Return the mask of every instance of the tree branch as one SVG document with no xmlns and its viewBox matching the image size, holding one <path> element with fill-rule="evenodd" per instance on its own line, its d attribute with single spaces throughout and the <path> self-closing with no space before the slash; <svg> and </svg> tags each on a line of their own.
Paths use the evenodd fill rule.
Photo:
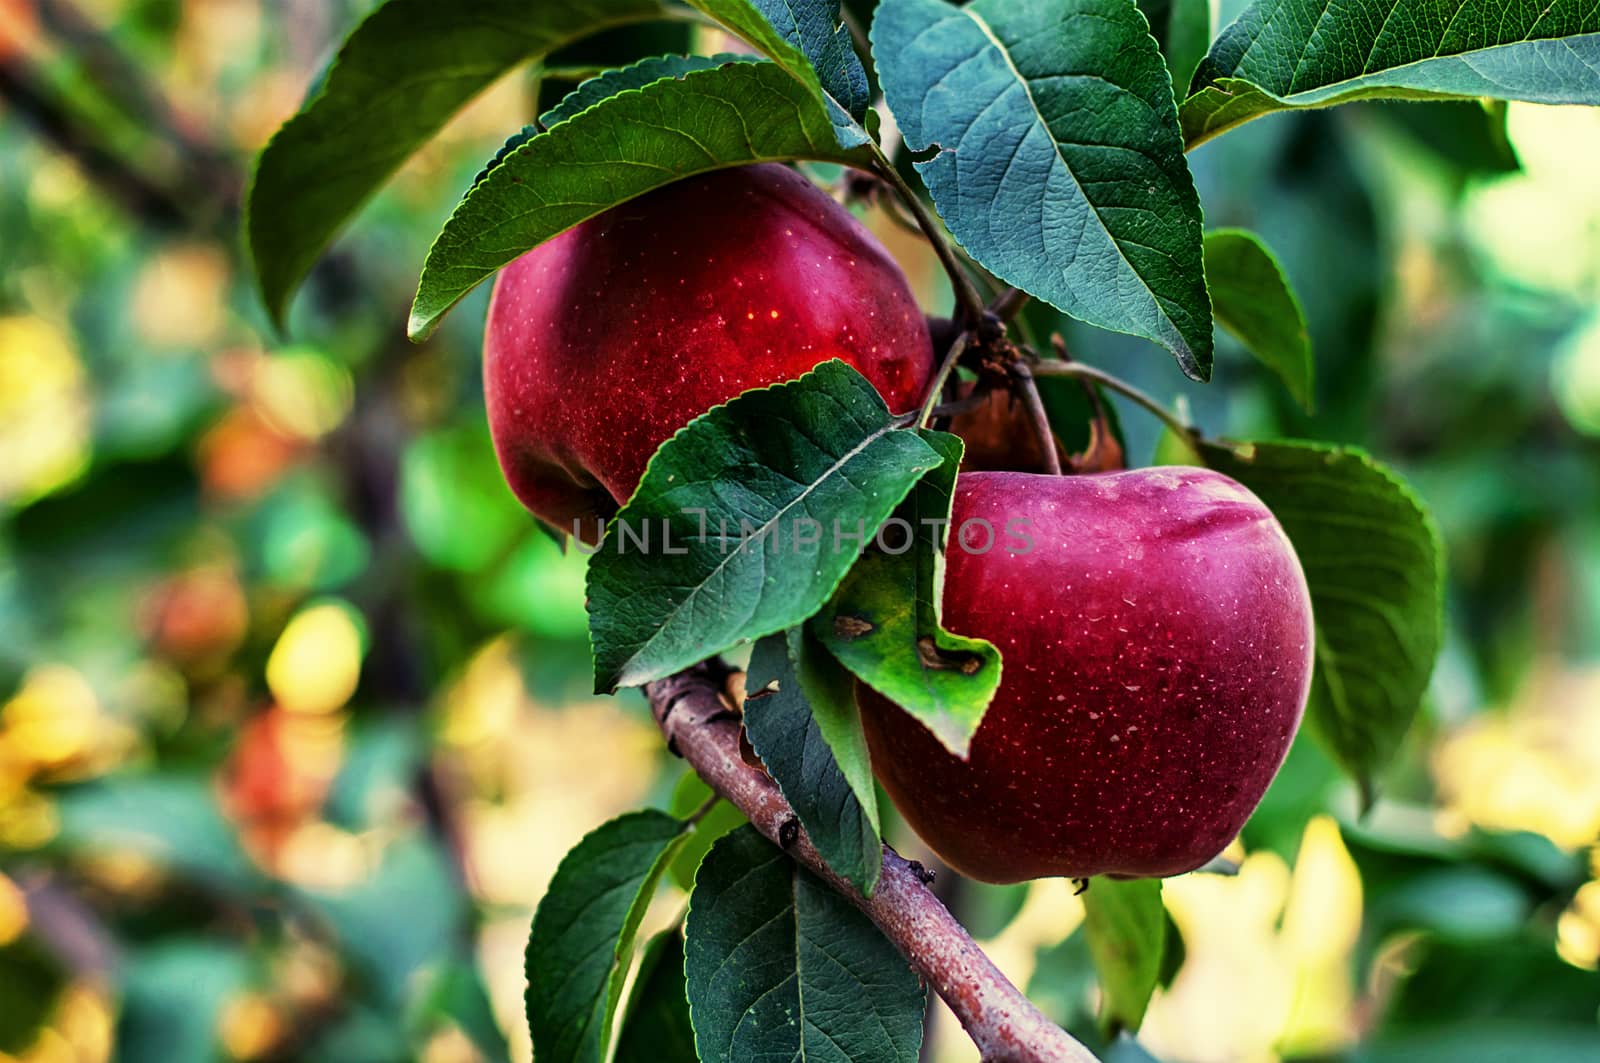
<svg viewBox="0 0 1600 1063">
<path fill-rule="evenodd" d="M 31 125 L 43 139 L 76 162 L 86 178 L 140 220 L 164 228 L 182 228 L 187 222 L 190 210 L 180 199 L 146 175 L 102 148 L 93 133 L 85 128 L 59 101 L 46 92 L 23 59 L 16 57 L 0 62 L 0 99 Z"/>
<path fill-rule="evenodd" d="M 1086 1048 L 1047 1019 L 993 964 L 921 879 L 918 869 L 885 846 L 882 875 L 871 899 L 863 898 L 851 885 L 828 868 L 802 829 L 786 849 L 790 857 L 845 896 L 873 921 L 927 983 L 945 1000 L 979 1049 L 986 1063 L 1092 1063 L 1096 1059 Z M 710 661 L 645 687 L 652 713 L 673 751 L 683 757 L 709 786 L 740 809 L 763 835 L 779 845 L 784 826 L 795 822 L 794 812 L 768 775 L 741 756 L 739 722 L 727 714 L 723 691 L 730 671 L 719 661 Z"/>
<path fill-rule="evenodd" d="M 1062 475 L 1062 468 L 1057 450 L 1055 437 L 1050 425 L 1049 419 L 1031 369 L 1026 362 L 1019 360 L 1010 367 L 1012 376 L 1018 387 L 1029 413 L 1030 420 L 1038 440 L 1047 474 L 1057 476 Z"/>
</svg>

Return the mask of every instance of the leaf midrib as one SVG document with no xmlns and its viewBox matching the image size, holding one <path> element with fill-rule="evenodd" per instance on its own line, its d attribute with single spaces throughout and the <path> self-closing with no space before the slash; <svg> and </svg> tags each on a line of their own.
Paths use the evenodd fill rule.
<svg viewBox="0 0 1600 1063">
<path fill-rule="evenodd" d="M 1296 102 L 1310 96 L 1331 92 L 1335 94 L 1341 87 L 1355 85 L 1368 78 L 1379 78 L 1438 61 L 1485 55 L 1505 49 L 1524 47 L 1532 44 L 1566 42 L 1600 36 L 1598 30 L 1564 36 L 1532 37 L 1448 53 L 1438 52 L 1409 61 L 1375 70 L 1364 68 L 1371 62 L 1370 54 L 1361 73 L 1313 87 L 1279 94 L 1238 71 L 1249 48 L 1231 72 L 1218 80 L 1234 80 L 1243 81 L 1278 103 L 1301 106 Z M 1303 63 L 1310 51 L 1307 44 L 1296 57 L 1296 65 Z M 1231 97 L 1220 85 L 1213 81 L 1200 90 L 1213 89 Z M 1376 49 L 1377 39 L 1375 35 L 1372 50 Z M 1188 97 L 1193 100 L 1199 92 Z M 1315 103 L 1329 97 L 1320 97 Z"/>
<path fill-rule="evenodd" d="M 746 538 L 736 550 L 728 554 L 696 584 L 682 600 L 660 621 L 651 637 L 642 643 L 617 670 L 619 677 L 624 677 L 644 653 L 664 636 L 667 629 L 688 605 L 696 601 L 707 585 L 721 577 L 728 565 L 748 552 L 748 546 L 752 538 L 759 543 L 768 531 L 796 506 L 809 497 L 827 480 L 876 441 L 895 429 L 891 423 L 876 430 L 852 448 L 816 477 L 767 521 L 763 523 L 759 534 Z M 758 593 L 746 614 L 746 619 L 754 618 L 763 599 L 762 595 Z M 773 633 L 769 631 L 751 632 L 749 637 L 754 638 Z"/>
<path fill-rule="evenodd" d="M 1192 347 L 1182 328 L 1172 318 L 1163 305 L 1163 297 L 1153 290 L 1140 272 L 1128 258 L 1119 238 L 1114 234 L 1098 206 L 1085 190 L 1073 168 L 1061 151 L 1061 144 L 1045 118 L 1033 93 L 1031 84 L 1016 66 L 1007 47 L 1002 43 L 986 20 L 969 5 L 958 10 L 970 18 L 984 36 L 996 49 L 1026 95 L 1031 109 L 1051 144 L 1053 153 L 1111 243 L 1126 268 L 1137 280 L 1141 288 L 1148 294 L 1160 317 L 1168 323 L 1193 358 Z M 1132 94 L 1130 90 L 1117 85 L 1118 90 Z"/>
</svg>

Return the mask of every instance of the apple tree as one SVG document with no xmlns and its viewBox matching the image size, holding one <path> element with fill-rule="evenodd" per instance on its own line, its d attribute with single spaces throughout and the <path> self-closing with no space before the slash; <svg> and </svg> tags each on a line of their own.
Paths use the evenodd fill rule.
<svg viewBox="0 0 1600 1063">
<path fill-rule="evenodd" d="M 934 873 L 884 846 L 884 795 L 944 862 L 975 880 L 1081 879 L 1107 1031 L 1135 1029 L 1174 949 L 1159 879 L 1188 871 L 1226 872 L 1218 857 L 1260 802 L 1302 722 L 1371 803 L 1380 773 L 1405 738 L 1441 649 L 1442 549 L 1431 515 L 1401 477 L 1358 448 L 1301 439 L 1219 439 L 1133 382 L 1155 370 L 1209 380 L 1218 325 L 1306 409 L 1321 389 L 1303 305 L 1273 250 L 1250 230 L 1208 227 L 1188 152 L 1256 118 L 1359 100 L 1600 102 L 1600 8 L 1575 2 L 1257 0 L 1215 33 L 1205 0 L 542 0 L 387 0 L 351 33 L 311 97 L 259 157 L 246 227 L 264 304 L 281 323 L 297 284 L 370 195 L 472 98 L 512 68 L 540 64 L 594 34 L 665 21 L 691 24 L 707 48 L 596 69 L 514 133 L 466 191 L 423 263 L 407 329 L 420 340 L 474 287 L 494 279 L 484 358 L 490 422 L 503 472 L 525 505 L 589 557 L 587 594 L 596 691 L 643 688 L 666 742 L 699 776 L 669 811 L 643 810 L 599 826 L 567 855 L 534 919 L 527 949 L 527 1015 L 539 1063 L 617 1059 L 917 1060 L 928 989 L 947 1002 L 987 1059 L 1094 1059 L 1004 979 L 930 889 Z M 871 203 L 928 242 L 948 276 L 950 303 L 920 309 L 893 260 L 846 208 Z M 666 873 L 693 868 L 689 909 L 674 930 L 640 943 L 640 918 Z M 1131 469 L 1121 415 L 1152 417 L 1161 430 L 1158 464 Z M 1106 364 L 1121 335 L 1142 341 L 1141 365 Z"/>
</svg>

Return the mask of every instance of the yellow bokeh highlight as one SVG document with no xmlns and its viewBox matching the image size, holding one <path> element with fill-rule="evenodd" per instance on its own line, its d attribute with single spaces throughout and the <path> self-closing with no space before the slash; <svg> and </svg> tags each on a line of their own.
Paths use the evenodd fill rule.
<svg viewBox="0 0 1600 1063">
<path fill-rule="evenodd" d="M 220 337 L 227 320 L 227 304 L 231 273 L 226 255 L 215 244 L 177 244 L 163 250 L 143 266 L 135 282 L 130 304 L 135 332 L 151 346 L 171 348 L 198 348 L 213 345 Z"/>
<path fill-rule="evenodd" d="M 474 896 L 494 913 L 479 934 L 479 957 L 496 1014 L 519 1061 L 532 1057 L 524 1013 L 525 976 L 522 961 L 529 919 L 564 854 L 598 824 L 648 801 L 663 760 L 660 735 L 645 716 L 610 698 L 582 698 L 550 705 L 528 691 L 514 638 L 500 637 L 484 644 L 440 694 L 436 720 L 440 740 L 437 767 L 448 788 L 463 794 L 458 817 L 464 844 L 467 877 Z M 640 941 L 683 909 L 684 897 L 669 886 L 646 913 Z"/>
<path fill-rule="evenodd" d="M 291 713 L 326 714 L 339 710 L 349 701 L 358 686 L 365 641 L 364 632 L 353 609 L 342 603 L 332 602 L 310 607 L 294 617 L 285 628 L 270 655 L 266 667 L 266 682 L 278 704 Z"/>
<path fill-rule="evenodd" d="M 1245 856 L 1235 877 L 1193 874 L 1166 881 L 1163 898 L 1185 941 L 1186 960 L 1170 988 L 1155 994 L 1139 1038 L 1160 1058 L 1187 1063 L 1271 1063 L 1285 1054 L 1327 1054 L 1355 1040 L 1354 987 L 1348 964 L 1360 928 L 1362 893 L 1358 871 L 1333 821 L 1322 815 L 1308 823 L 1293 870 L 1276 853 L 1260 852 Z"/>
<path fill-rule="evenodd" d="M 218 1035 L 224 1049 L 231 1058 L 238 1060 L 253 1060 L 268 1055 L 281 1041 L 288 1030 L 283 1016 L 269 999 L 258 993 L 242 993 L 226 1003 L 220 1014 L 218 1022 Z"/>
<path fill-rule="evenodd" d="M 1445 737 L 1434 752 L 1433 765 L 1445 811 L 1484 829 L 1541 833 L 1563 848 L 1575 850 L 1600 840 L 1600 715 L 1592 708 L 1600 703 L 1600 668 L 1574 669 L 1550 662 L 1539 662 L 1513 704 L 1505 712 L 1479 715 Z"/>
<path fill-rule="evenodd" d="M 1569 422 L 1577 430 L 1592 436 L 1600 436 L 1600 314 L 1593 314 L 1585 324 L 1564 341 L 1551 367 L 1551 391 Z"/>
<path fill-rule="evenodd" d="M 83 367 L 65 332 L 40 317 L 0 317 L 0 503 L 23 505 L 74 480 L 87 468 L 90 454 L 91 415 Z"/>
<path fill-rule="evenodd" d="M 27 928 L 30 921 L 26 897 L 19 886 L 0 870 L 0 947 L 8 945 L 20 938 Z"/>
<path fill-rule="evenodd" d="M 1030 884 L 1024 904 L 1000 934 L 980 943 L 985 951 L 1016 985 L 1026 986 L 1033 977 L 1039 951 L 1069 937 L 1084 920 L 1085 911 L 1081 897 L 1076 894 L 1076 887 L 1069 879 L 1040 879 Z"/>
<path fill-rule="evenodd" d="M 31 790 L 24 790 L 0 805 L 0 849 L 30 850 L 40 847 L 51 841 L 59 831 L 59 817 L 55 804 L 50 798 Z"/>
<path fill-rule="evenodd" d="M 1481 184 L 1467 198 L 1465 211 L 1469 231 L 1481 250 L 1502 272 L 1528 285 L 1590 297 L 1596 296 L 1600 273 L 1600 184 L 1574 176 L 1600 171 L 1600 109 L 1511 103 L 1508 110 L 1508 131 L 1522 164 L 1522 170 Z"/>
<path fill-rule="evenodd" d="M 89 753 L 95 745 L 102 722 L 100 706 L 93 688 L 78 671 L 63 665 L 52 664 L 36 667 L 28 673 L 20 690 L 0 710 L 0 737 L 10 753 L 38 768 L 48 769 L 60 767 Z"/>
<path fill-rule="evenodd" d="M 1590 881 L 1580 888 L 1571 904 L 1559 917 L 1557 925 L 1557 951 L 1562 958 L 1575 966 L 1591 970 L 1600 970 L 1600 881 Z"/>
<path fill-rule="evenodd" d="M 256 365 L 251 386 L 255 406 L 272 427 L 288 436 L 309 441 L 320 439 L 339 426 L 350 412 L 354 396 L 354 382 L 348 370 L 323 354 L 310 349 L 296 348 L 261 358 Z"/>
<path fill-rule="evenodd" d="M 339 892 L 353 889 L 369 879 L 381 858 L 381 844 L 325 822 L 315 821 L 296 828 L 285 841 L 277 859 L 276 872 L 284 879 L 302 887 L 323 892 Z"/>
</svg>

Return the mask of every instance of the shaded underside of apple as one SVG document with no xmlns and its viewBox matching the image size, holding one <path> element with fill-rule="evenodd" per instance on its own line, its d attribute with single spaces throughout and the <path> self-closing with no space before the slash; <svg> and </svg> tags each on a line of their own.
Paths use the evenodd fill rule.
<svg viewBox="0 0 1600 1063">
<path fill-rule="evenodd" d="M 943 859 L 969 877 L 1001 883 L 1051 876 L 1168 876 L 1197 868 L 1221 851 L 1241 829 L 1280 766 L 1300 721 L 1309 691 L 1314 641 L 1309 594 L 1299 562 L 1281 527 L 1265 506 L 1240 484 L 1210 470 L 1170 467 L 1111 474 L 1057 477 L 999 472 L 963 474 L 958 481 L 943 600 L 946 628 L 993 641 L 1003 653 L 1002 683 L 963 762 L 909 715 L 862 685 L 857 690 L 875 771 L 906 820 Z M 986 553 L 983 525 L 961 525 L 982 520 L 997 530 L 1024 519 L 1032 550 L 999 533 Z"/>
<path fill-rule="evenodd" d="M 590 220 L 523 255 L 499 274 L 492 299 L 485 341 L 486 402 L 497 452 L 512 489 L 530 510 L 563 531 L 582 518 L 586 532 L 631 494 L 656 448 L 695 416 L 748 390 L 796 378 L 827 359 L 841 358 L 865 374 L 897 413 L 915 407 L 931 374 L 932 352 L 925 321 L 902 273 L 878 241 L 844 209 L 801 175 L 779 164 L 729 169 L 669 185 Z"/>
</svg>

